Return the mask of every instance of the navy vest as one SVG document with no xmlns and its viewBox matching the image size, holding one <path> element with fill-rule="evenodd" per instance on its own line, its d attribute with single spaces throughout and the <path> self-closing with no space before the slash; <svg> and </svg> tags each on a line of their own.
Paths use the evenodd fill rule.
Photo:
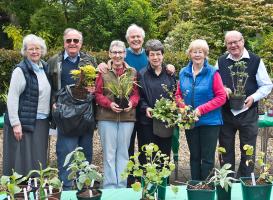
<svg viewBox="0 0 273 200">
<path fill-rule="evenodd" d="M 256 92 L 258 88 L 257 79 L 256 81 L 256 76 L 260 61 L 260 58 L 256 55 L 250 52 L 249 53 L 250 58 L 244 58 L 240 60 L 247 62 L 247 67 L 246 71 L 248 74 L 248 78 L 245 87 L 245 92 L 246 96 L 249 96 Z M 234 90 L 230 73 L 230 71 L 228 68 L 229 66 L 234 64 L 236 62 L 230 59 L 226 59 L 228 55 L 229 54 L 226 54 L 221 56 L 218 60 L 219 72 L 221 76 L 224 86 L 228 87 L 229 88 L 233 91 Z M 229 105 L 229 101 L 228 100 L 224 106 L 225 109 L 230 109 Z M 251 107 L 257 107 L 258 103 L 259 102 L 254 102 Z"/>
<path fill-rule="evenodd" d="M 213 87 L 213 79 L 216 69 L 211 66 L 205 60 L 204 66 L 201 72 L 196 76 L 195 80 L 193 79 L 192 68 L 192 63 L 191 61 L 186 67 L 182 69 L 179 75 L 180 87 L 182 94 L 184 100 L 186 105 L 191 105 L 194 109 L 203 104 L 209 101 L 214 98 Z M 211 125 L 222 125 L 223 123 L 221 112 L 221 107 L 211 111 L 201 116 L 194 126 Z"/>
<path fill-rule="evenodd" d="M 38 105 L 39 95 L 39 91 L 38 80 L 36 75 L 34 72 L 30 63 L 27 59 L 25 59 L 19 63 L 16 67 L 20 67 L 22 69 L 26 82 L 26 84 L 24 92 L 20 95 L 19 100 L 19 108 L 18 112 L 19 118 L 22 128 L 23 133 L 33 133 L 34 131 Z M 8 116 L 8 111 L 5 115 L 5 121 L 7 121 L 9 125 L 10 124 Z M 42 62 L 45 72 L 47 71 L 47 66 L 45 62 Z"/>
</svg>

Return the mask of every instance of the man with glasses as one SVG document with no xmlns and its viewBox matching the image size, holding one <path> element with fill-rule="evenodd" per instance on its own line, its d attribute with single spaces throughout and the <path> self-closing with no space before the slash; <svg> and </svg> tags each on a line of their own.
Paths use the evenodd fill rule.
<svg viewBox="0 0 273 200">
<path fill-rule="evenodd" d="M 226 148 L 226 153 L 222 154 L 223 162 L 222 164 L 228 163 L 232 164 L 232 170 L 235 170 L 235 136 L 238 129 L 239 133 L 241 156 L 241 160 L 237 174 L 237 177 L 249 177 L 254 168 L 246 165 L 246 161 L 247 157 L 242 147 L 246 144 L 252 145 L 255 149 L 258 130 L 258 126 L 257 122 L 258 118 L 257 105 L 258 107 L 258 101 L 268 95 L 272 89 L 272 83 L 270 79 L 265 66 L 261 58 L 245 49 L 244 44 L 244 39 L 241 33 L 237 31 L 228 31 L 225 36 L 225 42 L 228 52 L 219 58 L 216 66 L 218 66 L 221 77 L 226 90 L 227 96 L 229 99 L 229 94 L 234 90 L 229 69 L 228 67 L 238 61 L 245 61 L 247 64 L 246 72 L 248 73 L 248 78 L 244 89 L 246 94 L 245 105 L 248 109 L 235 116 L 232 114 L 228 100 L 224 106 L 223 105 L 222 112 L 224 124 L 221 129 L 219 139 L 220 146 Z"/>
<path fill-rule="evenodd" d="M 60 52 L 59 54 L 55 55 L 48 60 L 50 77 L 52 81 L 53 105 L 53 109 L 56 109 L 55 101 L 54 96 L 60 89 L 65 87 L 66 85 L 75 84 L 75 81 L 72 77 L 70 73 L 71 70 L 77 69 L 81 66 L 90 64 L 91 65 L 96 66 L 96 62 L 94 58 L 80 51 L 81 49 L 83 40 L 82 33 L 75 29 L 67 28 L 64 32 L 64 51 Z M 63 182 L 63 186 L 64 190 L 68 190 L 72 188 L 72 182 L 67 180 L 68 172 L 66 171 L 66 167 L 63 167 L 66 155 L 72 151 L 78 146 L 83 147 L 83 151 L 88 161 L 91 162 L 92 156 L 93 131 L 92 129 L 85 133 L 80 136 L 68 136 L 64 133 L 58 130 L 57 143 L 56 145 L 57 161 L 59 172 L 60 177 Z"/>
</svg>

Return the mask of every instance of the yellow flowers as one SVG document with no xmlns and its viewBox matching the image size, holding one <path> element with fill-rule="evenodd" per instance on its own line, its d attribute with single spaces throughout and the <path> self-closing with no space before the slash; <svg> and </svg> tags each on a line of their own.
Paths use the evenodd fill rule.
<svg viewBox="0 0 273 200">
<path fill-rule="evenodd" d="M 84 79 L 83 81 L 85 86 L 94 86 L 96 77 L 97 77 L 97 72 L 96 68 L 91 65 L 84 65 L 86 66 L 82 66 L 77 70 L 71 70 L 70 73 L 71 74 L 73 79 Z"/>
</svg>

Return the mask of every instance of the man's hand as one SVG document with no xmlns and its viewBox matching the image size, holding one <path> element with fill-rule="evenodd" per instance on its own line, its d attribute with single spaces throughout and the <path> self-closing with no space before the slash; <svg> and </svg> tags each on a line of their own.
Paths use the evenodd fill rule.
<svg viewBox="0 0 273 200">
<path fill-rule="evenodd" d="M 109 69 L 107 64 L 103 62 L 104 63 L 100 63 L 97 68 L 99 69 L 97 70 L 101 73 L 107 73 Z"/>
<path fill-rule="evenodd" d="M 23 133 L 22 134 L 22 129 L 21 125 L 16 125 L 12 127 L 14 128 L 13 129 L 14 135 L 17 141 L 20 141 L 22 139 Z"/>
<path fill-rule="evenodd" d="M 246 107 L 250 108 L 254 101 L 253 97 L 252 96 L 248 96 L 245 101 L 245 107 Z"/>
<path fill-rule="evenodd" d="M 119 113 L 123 111 L 123 109 L 119 108 L 119 106 L 114 102 L 113 101 L 110 105 L 110 106 L 112 110 L 113 111 L 117 113 Z"/>
<path fill-rule="evenodd" d="M 230 88 L 224 87 L 228 100 L 230 96 L 230 95 L 232 92 Z"/>
<path fill-rule="evenodd" d="M 124 109 L 125 112 L 129 112 L 132 108 L 132 104 L 131 101 L 129 101 L 128 106 L 128 107 Z"/>
<path fill-rule="evenodd" d="M 52 106 L 52 108 L 54 111 L 57 107 L 55 102 Z"/>
<path fill-rule="evenodd" d="M 148 107 L 146 110 L 146 115 L 148 118 L 152 118 L 152 108 Z"/>
<path fill-rule="evenodd" d="M 166 67 L 167 73 L 171 75 L 173 75 L 175 72 L 175 68 L 172 64 L 168 64 Z"/>
</svg>

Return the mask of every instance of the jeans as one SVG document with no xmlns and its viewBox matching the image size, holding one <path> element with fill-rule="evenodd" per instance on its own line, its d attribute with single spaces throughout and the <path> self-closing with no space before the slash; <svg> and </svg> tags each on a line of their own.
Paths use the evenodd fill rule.
<svg viewBox="0 0 273 200">
<path fill-rule="evenodd" d="M 70 172 L 66 170 L 68 166 L 63 166 L 65 159 L 67 154 L 71 152 L 77 147 L 82 147 L 87 161 L 91 163 L 92 159 L 93 147 L 93 134 L 94 130 L 93 129 L 86 133 L 81 136 L 69 137 L 71 136 L 65 136 L 59 129 L 58 131 L 56 147 L 57 161 L 57 162 L 59 173 L 60 180 L 63 181 L 63 189 L 66 190 L 71 190 L 73 185 L 73 182 L 67 179 L 68 176 Z"/>
<path fill-rule="evenodd" d="M 103 188 L 125 188 L 127 185 L 127 180 L 122 180 L 121 175 L 126 167 L 129 159 L 128 150 L 130 144 L 130 140 L 132 132 L 134 128 L 134 122 L 126 122 L 104 121 L 98 121 L 98 128 L 101 140 L 103 151 L 103 159 L 104 175 Z"/>
</svg>

